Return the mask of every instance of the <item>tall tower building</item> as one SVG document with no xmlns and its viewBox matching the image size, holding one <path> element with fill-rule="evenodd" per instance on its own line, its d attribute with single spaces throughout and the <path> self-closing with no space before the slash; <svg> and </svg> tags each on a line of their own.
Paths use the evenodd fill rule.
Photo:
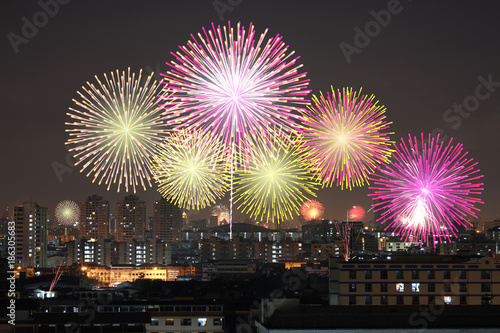
<svg viewBox="0 0 500 333">
<path fill-rule="evenodd" d="M 134 239 L 138 241 L 144 241 L 145 227 L 147 222 L 146 217 L 146 203 L 138 198 L 140 197 L 134 195 L 130 195 L 118 202 L 117 209 L 116 236 L 116 240 L 119 242 Z"/>
<path fill-rule="evenodd" d="M 47 207 L 40 207 L 36 202 L 26 202 L 14 208 L 14 220 L 16 228 L 16 263 L 23 267 L 45 267 L 47 259 Z"/>
<path fill-rule="evenodd" d="M 109 237 L 109 219 L 110 215 L 109 208 L 109 202 L 105 200 L 100 196 L 92 195 L 86 201 L 82 201 L 80 205 L 80 218 L 79 222 L 80 228 L 80 237 L 89 239 L 92 238 L 97 239 Z"/>
<path fill-rule="evenodd" d="M 183 220 L 181 208 L 177 207 L 166 199 L 162 197 L 159 201 L 155 201 L 154 206 L 154 218 L 153 216 L 154 233 L 156 238 L 168 243 L 181 241 L 182 224 Z"/>
</svg>

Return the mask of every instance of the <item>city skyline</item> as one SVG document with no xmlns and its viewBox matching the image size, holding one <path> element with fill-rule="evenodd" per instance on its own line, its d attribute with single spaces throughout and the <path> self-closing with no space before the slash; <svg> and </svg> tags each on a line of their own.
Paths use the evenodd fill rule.
<svg viewBox="0 0 500 333">
<path fill-rule="evenodd" d="M 72 165 L 64 143 L 68 137 L 65 131 L 66 114 L 78 89 L 96 75 L 129 68 L 166 72 L 173 53 L 203 27 L 240 21 L 246 26 L 253 21 L 257 35 L 269 28 L 268 37 L 280 34 L 304 65 L 313 95 L 330 90 L 330 84 L 336 88 L 351 87 L 373 95 L 387 108 L 387 119 L 393 122 L 391 140 L 442 129 L 444 134 L 463 144 L 485 176 L 480 219 L 490 221 L 499 218 L 500 180 L 497 169 L 500 160 L 495 150 L 500 142 L 496 132 L 500 118 L 494 107 L 499 101 L 500 70 L 497 61 L 500 50 L 493 42 L 492 32 L 500 30 L 499 24 L 494 18 L 496 3 L 485 1 L 482 6 L 466 2 L 442 2 L 434 6 L 415 2 L 401 1 L 384 20 L 380 13 L 388 13 L 390 1 L 347 3 L 343 2 L 306 4 L 301 2 L 251 3 L 242 1 L 226 10 L 216 6 L 211 2 L 197 3 L 194 10 L 187 4 L 171 4 L 126 2 L 121 7 L 103 3 L 97 7 L 73 2 L 58 5 L 58 11 L 47 19 L 27 41 L 14 47 L 8 36 L 2 45 L 6 60 L 3 64 L 2 82 L 4 98 L 2 149 L 8 158 L 2 165 L 3 190 L 0 196 L 0 209 L 12 208 L 29 200 L 48 208 L 48 214 L 53 218 L 55 205 L 60 201 L 69 199 L 79 203 L 95 193 L 110 202 L 111 212 L 116 213 L 114 204 L 133 192 L 108 192 L 105 185 L 98 185 Z M 371 192 L 366 186 L 348 191 L 335 187 L 319 189 L 315 198 L 325 206 L 324 218 L 342 220 L 353 205 L 362 205 L 367 211 L 372 203 L 367 194 Z M 32 23 L 34 14 L 44 9 L 35 2 L 31 4 L 2 3 L 4 33 L 22 35 L 25 18 Z M 154 186 L 146 191 L 138 187 L 136 195 L 146 202 L 147 216 L 153 216 L 153 203 L 161 197 Z M 190 219 L 208 218 L 211 212 L 209 208 L 198 212 L 188 211 Z M 161 14 L 167 9 L 179 14 L 166 21 Z M 362 32 L 371 25 L 379 27 L 376 33 Z M 213 204 L 229 204 L 229 195 Z M 246 218 L 244 214 L 235 211 L 235 221 Z M 78 20 L 90 17 L 94 19 L 92 25 Z M 298 10 L 302 13 L 302 20 L 293 19 Z M 450 14 L 441 15 L 444 9 Z M 478 100 L 478 105 L 468 104 Z M 100 12 L 103 18 L 94 16 Z"/>
</svg>

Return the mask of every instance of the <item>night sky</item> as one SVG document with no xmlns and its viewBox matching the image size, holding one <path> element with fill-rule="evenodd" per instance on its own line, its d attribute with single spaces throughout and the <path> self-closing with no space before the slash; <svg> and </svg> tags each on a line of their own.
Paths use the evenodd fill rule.
<svg viewBox="0 0 500 333">
<path fill-rule="evenodd" d="M 314 94 L 334 88 L 351 87 L 373 95 L 387 108 L 387 119 L 393 122 L 394 139 L 440 130 L 460 143 L 478 163 L 484 178 L 485 187 L 480 216 L 484 222 L 500 217 L 499 135 L 500 125 L 500 21 L 498 17 L 500 2 L 496 1 L 379 1 L 263 1 L 238 0 L 202 1 L 91 1 L 73 0 L 59 6 L 58 11 L 43 23 L 42 6 L 36 1 L 5 0 L 0 3 L 1 23 L 3 38 L 1 45 L 1 169 L 0 211 L 31 200 L 48 207 L 51 216 L 58 201 L 69 199 L 79 202 L 92 194 L 98 194 L 110 201 L 114 213 L 116 201 L 122 199 L 126 193 L 107 192 L 105 186 L 95 184 L 75 167 L 70 165 L 60 180 L 54 171 L 54 166 L 67 165 L 65 122 L 70 119 L 65 114 L 85 82 L 116 70 L 167 70 L 165 63 L 174 59 L 170 52 L 187 43 L 191 33 L 201 32 L 202 27 L 240 21 L 247 27 L 253 21 L 258 36 L 269 27 L 268 37 L 280 34 L 301 59 Z M 367 187 L 341 191 L 339 187 L 319 190 L 316 198 L 326 206 L 325 218 L 343 219 L 352 204 L 360 204 L 368 209 L 371 203 Z M 23 27 L 26 21 L 33 22 L 34 15 L 40 24 L 39 30 L 14 47 L 9 39 L 23 38 Z M 149 215 L 153 201 L 161 197 L 155 188 L 144 191 L 140 188 L 137 193 L 149 206 Z M 393 13 L 385 27 L 375 24 L 374 14 L 389 8 Z M 371 29 L 369 41 L 355 40 L 357 26 L 363 32 L 367 24 Z M 356 47 L 356 41 L 358 46 L 347 60 L 339 44 Z M 453 105 L 469 102 L 471 111 L 453 112 Z M 192 219 L 208 217 L 208 211 L 188 213 Z M 493 81 L 485 88 L 483 81 Z M 478 90 L 480 99 L 474 99 Z M 221 201 L 229 203 L 228 196 Z"/>
</svg>

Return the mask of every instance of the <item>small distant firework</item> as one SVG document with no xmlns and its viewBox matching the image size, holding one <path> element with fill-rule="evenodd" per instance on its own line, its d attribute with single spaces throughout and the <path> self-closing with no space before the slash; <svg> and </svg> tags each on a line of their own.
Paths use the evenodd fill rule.
<svg viewBox="0 0 500 333">
<path fill-rule="evenodd" d="M 293 143 L 289 148 L 280 139 L 273 153 L 266 154 L 261 156 L 258 164 L 248 173 L 238 172 L 235 177 L 235 203 L 239 203 L 238 209 L 242 209 L 242 213 L 249 213 L 251 218 L 259 219 L 264 222 L 271 218 L 278 222 L 293 218 L 293 213 L 297 214 L 301 203 L 307 200 L 306 194 L 315 196 L 314 192 L 318 183 L 313 180 L 308 172 L 304 167 L 303 159 L 296 153 L 301 139 L 290 139 Z"/>
<path fill-rule="evenodd" d="M 395 146 L 394 162 L 370 176 L 375 186 L 369 188 L 375 191 L 370 195 L 375 201 L 375 212 L 380 211 L 382 215 L 377 221 L 382 223 L 390 222 L 386 229 L 391 227 L 406 240 L 410 238 L 421 243 L 430 244 L 434 246 L 437 241 L 450 240 L 451 235 L 456 236 L 457 225 L 466 226 L 471 224 L 465 219 L 468 215 L 475 217 L 479 210 L 475 205 L 483 202 L 477 196 L 481 194 L 483 183 L 479 183 L 479 179 L 483 177 L 476 168 L 477 164 L 472 158 L 467 158 L 468 153 L 464 151 L 462 144 L 452 145 L 452 138 L 447 144 L 439 140 L 439 134 L 436 139 L 429 134 L 427 141 L 422 133 L 420 144 L 416 137 L 409 136 L 408 145 L 402 138 L 400 144 Z"/>
<path fill-rule="evenodd" d="M 154 170 L 155 177 L 159 184 L 158 190 L 163 196 L 182 208 L 187 209 L 198 210 L 210 205 L 223 196 L 228 186 L 228 176 L 222 171 L 221 154 L 222 146 L 220 142 L 199 133 L 181 131 L 173 133 L 166 138 L 159 151 L 154 157 Z"/>
<path fill-rule="evenodd" d="M 324 207 L 323 204 L 313 199 L 314 200 L 309 200 L 305 202 L 304 203 L 301 207 L 300 209 L 300 213 L 304 218 L 307 222 L 308 221 L 319 219 L 323 216 L 324 211 Z"/>
<path fill-rule="evenodd" d="M 212 216 L 217 216 L 218 218 L 218 225 L 220 225 L 225 222 L 226 224 L 229 223 L 229 210 L 227 206 L 222 204 L 216 204 L 212 209 Z"/>
<path fill-rule="evenodd" d="M 80 211 L 79 205 L 75 202 L 70 200 L 66 200 L 59 202 L 56 206 L 55 211 L 55 215 L 58 222 L 65 225 L 70 226 L 74 225 L 78 221 L 79 217 Z"/>
<path fill-rule="evenodd" d="M 164 110 L 160 105 L 162 88 L 161 84 L 152 79 L 153 73 L 143 81 L 142 76 L 142 69 L 138 75 L 130 73 L 130 67 L 127 73 L 117 71 L 109 77 L 105 74 L 102 82 L 96 75 L 97 87 L 92 83 L 87 82 L 88 87 L 82 87 L 83 92 L 78 92 L 82 101 L 73 100 L 78 108 L 68 108 L 72 112 L 67 113 L 75 122 L 65 124 L 70 127 L 66 130 L 70 137 L 66 143 L 77 160 L 76 165 L 83 164 L 81 171 L 87 170 L 87 176 L 93 175 L 93 183 L 97 180 L 100 185 L 103 181 L 109 190 L 112 184 L 118 183 L 117 187 L 118 193 L 123 184 L 127 193 L 130 185 L 136 193 L 136 186 L 142 185 L 145 190 L 147 184 L 151 187 L 151 156 L 156 152 L 165 132 L 165 127 L 160 117 Z"/>
<path fill-rule="evenodd" d="M 363 221 L 366 215 L 366 211 L 362 206 L 356 205 L 348 211 L 349 220 L 352 221 Z"/>
<path fill-rule="evenodd" d="M 368 175 L 382 165 L 388 163 L 391 152 L 389 135 L 393 133 L 388 132 L 390 123 L 385 120 L 385 107 L 377 105 L 373 96 L 361 95 L 361 91 L 357 92 L 344 88 L 342 92 L 332 90 L 332 94 L 327 93 L 326 98 L 322 93 L 319 97 L 313 96 L 313 105 L 309 108 L 311 113 L 304 113 L 304 127 L 303 132 L 304 148 L 300 151 L 305 160 L 309 161 L 315 176 L 323 182 L 323 186 L 332 186 L 333 184 L 350 189 L 354 186 L 363 186 L 368 179 Z"/>
<path fill-rule="evenodd" d="M 219 137 L 225 144 L 224 155 L 234 154 L 233 145 L 237 152 L 235 164 L 242 170 L 248 170 L 250 162 L 255 162 L 261 154 L 265 152 L 268 144 L 276 134 L 271 131 L 276 126 L 289 133 L 297 129 L 296 121 L 299 117 L 297 110 L 310 102 L 304 99 L 309 92 L 306 88 L 309 80 L 305 79 L 306 73 L 298 72 L 302 65 L 296 63 L 299 57 L 294 57 L 294 52 L 288 52 L 288 47 L 279 35 L 265 41 L 267 30 L 256 39 L 254 27 L 251 23 L 248 31 L 238 23 L 235 29 L 230 25 L 216 28 L 212 22 L 212 29 L 191 37 L 186 46 L 181 46 L 180 51 L 171 54 L 177 59 L 169 64 L 172 69 L 164 76 L 172 93 L 166 99 L 169 105 L 165 109 L 169 124 L 199 131 L 211 137 Z M 231 160 L 227 157 L 223 157 L 224 165 Z"/>
</svg>

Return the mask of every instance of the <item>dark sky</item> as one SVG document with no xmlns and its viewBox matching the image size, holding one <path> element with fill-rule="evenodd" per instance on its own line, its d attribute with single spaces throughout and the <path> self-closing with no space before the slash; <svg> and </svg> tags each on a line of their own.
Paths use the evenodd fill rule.
<svg viewBox="0 0 500 333">
<path fill-rule="evenodd" d="M 252 21 L 258 34 L 269 28 L 268 37 L 280 34 L 301 59 L 308 76 L 313 93 L 329 90 L 331 85 L 337 88 L 352 87 L 374 95 L 387 109 L 387 119 L 393 122 L 394 139 L 441 128 L 449 136 L 462 143 L 479 164 L 485 183 L 481 219 L 488 221 L 500 217 L 499 135 L 500 113 L 500 83 L 487 89 L 479 87 L 481 79 L 500 82 L 500 21 L 498 17 L 500 1 L 443 1 L 403 0 L 399 3 L 392 1 L 281 1 L 219 0 L 215 4 L 231 4 L 224 13 L 218 13 L 212 1 L 93 1 L 73 0 L 59 7 L 57 13 L 44 22 L 40 4 L 35 1 L 2 0 L 0 4 L 1 25 L 2 29 L 0 90 L 1 98 L 1 176 L 0 211 L 31 199 L 48 208 L 51 214 L 59 200 L 70 199 L 79 202 L 92 194 L 98 194 L 109 200 L 113 207 L 126 193 L 107 192 L 105 187 L 94 184 L 74 166 L 59 180 L 53 169 L 54 165 L 66 164 L 65 131 L 66 112 L 80 87 L 97 75 L 117 70 L 155 68 L 166 71 L 166 63 L 173 59 L 170 53 L 188 41 L 191 33 L 197 33 L 212 23 L 241 22 L 247 27 Z M 368 209 L 371 204 L 366 187 L 342 191 L 338 188 L 329 188 L 318 191 L 318 198 L 326 207 L 326 218 L 343 219 L 348 208 L 357 203 Z M 373 12 L 385 11 L 389 6 L 393 11 L 388 24 L 373 33 L 348 62 L 339 46 L 342 42 L 355 46 L 355 26 L 364 31 L 366 25 L 375 29 Z M 33 22 L 33 15 L 42 25 L 18 47 L 17 54 L 9 39 L 9 32 L 22 37 L 25 21 Z M 467 119 L 454 112 L 446 122 L 443 115 L 455 104 L 473 103 L 477 88 L 482 97 L 474 112 L 464 113 Z M 145 192 L 141 189 L 137 193 L 150 205 L 160 196 L 153 188 Z M 207 216 L 206 212 L 190 213 L 192 218 Z"/>
</svg>

